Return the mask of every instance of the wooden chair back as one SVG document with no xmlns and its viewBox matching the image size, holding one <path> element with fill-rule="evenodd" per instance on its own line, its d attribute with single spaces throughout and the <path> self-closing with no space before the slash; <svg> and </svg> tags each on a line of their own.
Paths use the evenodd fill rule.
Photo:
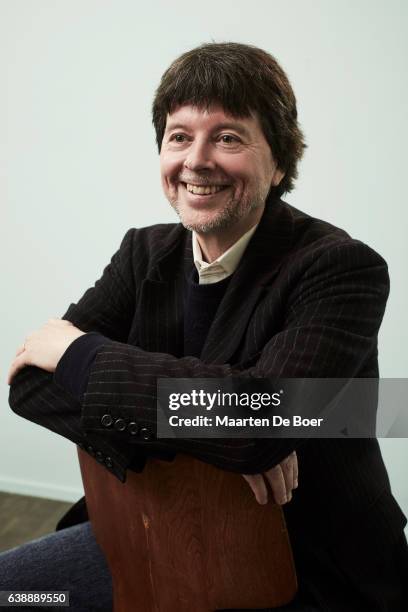
<svg viewBox="0 0 408 612">
<path fill-rule="evenodd" d="M 88 510 L 96 538 L 105 555 L 112 574 L 115 612 L 210 612 L 229 609 L 260 609 L 280 606 L 292 601 L 297 588 L 294 564 L 282 509 L 271 502 L 264 506 L 258 505 L 248 485 L 240 475 L 223 471 L 185 455 L 178 455 L 173 462 L 149 460 L 142 473 L 128 472 L 127 482 L 123 484 L 85 452 L 78 451 Z"/>
</svg>

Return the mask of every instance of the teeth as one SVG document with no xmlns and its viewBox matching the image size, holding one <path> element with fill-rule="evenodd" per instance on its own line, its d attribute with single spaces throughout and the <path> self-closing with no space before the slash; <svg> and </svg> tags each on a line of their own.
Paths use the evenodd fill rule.
<svg viewBox="0 0 408 612">
<path fill-rule="evenodd" d="M 217 185 L 209 186 L 197 186 L 189 184 L 186 184 L 186 187 L 189 192 L 196 194 L 203 195 L 207 195 L 216 193 L 224 188 L 224 186 L 215 186 Z"/>
</svg>

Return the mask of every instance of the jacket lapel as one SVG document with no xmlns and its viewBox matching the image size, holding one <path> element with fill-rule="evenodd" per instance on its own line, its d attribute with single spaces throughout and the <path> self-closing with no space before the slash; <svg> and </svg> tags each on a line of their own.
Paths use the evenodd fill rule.
<svg viewBox="0 0 408 612">
<path fill-rule="evenodd" d="M 265 293 L 277 274 L 285 256 L 291 245 L 293 232 L 293 218 L 288 208 L 279 201 L 267 201 L 264 214 L 255 233 L 243 255 L 242 259 L 228 286 L 226 293 L 219 307 L 215 318 L 211 326 L 200 358 L 207 363 L 228 363 L 237 349 L 243 337 L 250 319 L 255 307 Z"/>
<path fill-rule="evenodd" d="M 183 338 L 183 291 L 180 274 L 172 281 L 157 280 L 149 278 L 145 279 L 142 284 L 138 307 L 138 346 L 150 352 L 160 352 L 172 354 L 176 356 L 182 356 Z"/>
<path fill-rule="evenodd" d="M 246 250 L 238 267 L 231 280 L 211 326 L 201 354 L 201 359 L 207 363 L 228 363 L 241 342 L 254 309 L 277 274 L 284 257 L 291 245 L 293 230 L 293 218 L 287 206 L 279 201 L 268 200 L 260 223 Z M 147 278 L 143 280 L 137 310 L 138 345 L 145 350 L 153 352 L 162 352 L 181 357 L 184 353 L 184 305 L 183 300 L 185 272 L 192 269 L 193 261 L 191 233 L 178 224 L 165 243 L 160 245 L 155 253 Z"/>
<path fill-rule="evenodd" d="M 143 279 L 137 309 L 137 341 L 139 347 L 151 352 L 162 352 L 182 357 L 184 353 L 184 278 L 186 266 L 191 266 L 193 262 L 191 239 L 191 233 L 184 229 L 182 225 L 178 224 L 171 233 L 167 241 L 159 245 L 152 258 L 152 264 L 145 279 Z"/>
</svg>

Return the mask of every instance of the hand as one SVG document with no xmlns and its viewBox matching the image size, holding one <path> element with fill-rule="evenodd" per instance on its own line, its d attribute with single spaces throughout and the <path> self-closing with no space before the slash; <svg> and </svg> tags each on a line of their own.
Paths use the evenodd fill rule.
<svg viewBox="0 0 408 612">
<path fill-rule="evenodd" d="M 38 330 L 33 332 L 26 337 L 24 344 L 19 347 L 9 370 L 7 381 L 10 385 L 17 372 L 27 365 L 33 365 L 50 372 L 54 372 L 60 359 L 70 344 L 77 338 L 85 333 L 74 326 L 71 322 L 64 320 L 52 318 Z"/>
<path fill-rule="evenodd" d="M 274 500 L 277 504 L 282 505 L 288 502 L 292 499 L 292 490 L 298 487 L 298 468 L 297 453 L 294 451 L 280 463 L 262 474 L 248 475 L 243 475 L 244 479 L 248 482 L 253 492 L 258 503 L 263 505 L 267 503 L 268 499 L 267 484 L 266 486 L 265 478 L 271 487 Z"/>
</svg>

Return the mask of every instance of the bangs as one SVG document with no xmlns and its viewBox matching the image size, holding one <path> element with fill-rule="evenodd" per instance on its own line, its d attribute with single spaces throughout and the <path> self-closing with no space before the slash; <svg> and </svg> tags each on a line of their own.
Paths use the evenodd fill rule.
<svg viewBox="0 0 408 612">
<path fill-rule="evenodd" d="M 250 116 L 252 111 L 257 109 L 257 103 L 249 88 L 247 79 L 238 77 L 235 66 L 233 79 L 228 69 L 209 58 L 205 58 L 206 61 L 199 61 L 193 66 L 184 65 L 178 68 L 177 78 L 170 82 L 164 102 L 167 112 L 171 114 L 179 107 L 188 104 L 203 110 L 209 110 L 210 106 L 218 105 L 228 114 L 237 118 Z"/>
<path fill-rule="evenodd" d="M 157 146 L 160 153 L 168 115 L 186 105 L 190 105 L 200 110 L 209 110 L 215 106 L 220 107 L 224 113 L 237 119 L 257 115 L 266 139 L 279 168 L 284 172 L 284 177 L 275 190 L 279 195 L 292 189 L 297 173 L 297 163 L 300 159 L 306 146 L 303 134 L 297 121 L 296 99 L 287 76 L 274 57 L 260 48 L 235 42 L 206 43 L 183 54 L 174 61 L 163 75 L 155 95 L 152 108 L 152 119 L 155 129 Z"/>
</svg>

